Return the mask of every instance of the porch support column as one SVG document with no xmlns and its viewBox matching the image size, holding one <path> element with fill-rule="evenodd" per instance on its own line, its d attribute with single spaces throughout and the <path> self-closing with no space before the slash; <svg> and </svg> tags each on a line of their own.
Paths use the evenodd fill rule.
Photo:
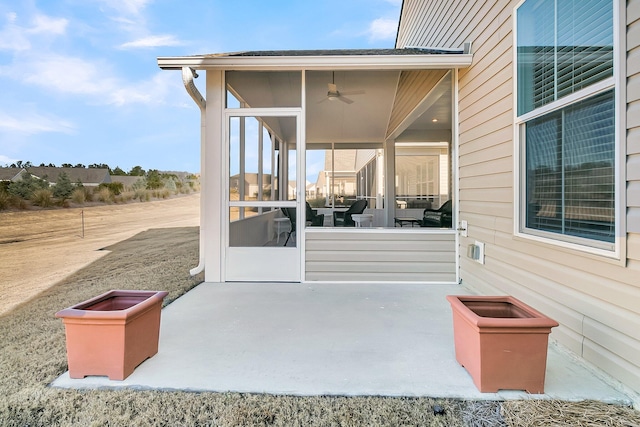
<svg viewBox="0 0 640 427">
<path fill-rule="evenodd" d="M 258 128 L 258 171 L 257 175 L 258 187 L 258 191 L 257 200 L 262 201 L 263 199 L 263 168 L 264 170 L 263 157 L 264 144 L 263 137 L 264 129 L 262 120 L 261 122 L 260 120 Z M 262 214 L 264 208 L 260 207 L 258 209 L 258 213 Z"/>
<path fill-rule="evenodd" d="M 223 122 L 224 100 L 224 86 L 223 71 L 217 70 L 210 70 L 206 72 L 207 82 L 206 136 L 204 158 L 204 167 L 203 171 L 207 171 L 204 177 L 205 184 L 201 192 L 201 197 L 204 201 L 204 211 L 201 220 L 201 232 L 205 237 L 205 282 L 221 282 L 223 278 L 222 273 L 224 258 L 222 251 L 223 239 L 226 234 L 224 230 L 228 228 L 229 222 L 224 220 L 223 210 L 227 205 L 224 199 L 223 185 L 226 181 L 227 170 L 224 143 L 225 139 Z"/>
<path fill-rule="evenodd" d="M 243 116 L 238 119 L 240 120 L 239 127 L 239 156 L 240 160 L 239 173 L 239 201 L 246 201 L 245 193 L 246 179 L 245 173 L 246 157 L 246 152 L 245 148 L 246 144 L 246 118 Z M 239 207 L 239 219 L 243 219 L 245 212 L 244 207 Z M 245 105 L 243 102 L 243 108 Z"/>
<path fill-rule="evenodd" d="M 384 206 L 384 194 L 386 186 L 384 182 L 384 160 L 386 157 L 384 154 L 384 150 L 376 149 L 376 175 L 375 179 L 376 187 L 376 208 L 379 209 Z"/>
<path fill-rule="evenodd" d="M 271 133 L 271 172 L 270 176 L 271 192 L 271 201 L 277 200 L 276 197 L 277 196 L 276 191 L 276 175 L 279 176 L 276 172 L 277 171 L 276 156 L 276 151 L 275 149 L 277 141 L 274 133 Z M 279 183 L 278 186 L 279 188 Z"/>
<path fill-rule="evenodd" d="M 395 172 L 395 140 L 386 140 L 384 146 L 385 153 L 384 154 L 384 160 L 386 165 L 385 186 L 385 197 L 386 203 L 385 208 L 386 226 L 393 227 L 395 224 L 394 220 L 396 207 L 395 180 L 396 173 Z"/>
</svg>

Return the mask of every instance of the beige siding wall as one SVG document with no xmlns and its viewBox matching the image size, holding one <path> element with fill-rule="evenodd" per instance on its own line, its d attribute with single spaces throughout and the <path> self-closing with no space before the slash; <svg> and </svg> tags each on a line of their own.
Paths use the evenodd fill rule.
<svg viewBox="0 0 640 427">
<path fill-rule="evenodd" d="M 434 88 L 439 81 L 444 77 L 448 70 L 416 70 L 414 71 L 403 71 L 400 76 L 397 90 L 388 127 L 389 133 L 391 133 L 398 128 L 404 118 L 412 112 L 419 104 Z"/>
<path fill-rule="evenodd" d="M 473 41 L 473 66 L 459 72 L 459 160 L 460 218 L 468 221 L 469 237 L 459 240 L 463 248 L 474 240 L 485 241 L 486 265 L 481 265 L 467 259 L 461 249 L 460 274 L 464 284 L 482 293 L 514 295 L 559 321 L 562 325 L 554 330 L 552 337 L 633 389 L 640 392 L 640 233 L 640 167 L 640 0 L 628 1 L 627 16 L 628 82 L 626 92 L 628 104 L 627 115 L 627 139 L 622 142 L 627 154 L 627 213 L 626 259 L 615 260 L 514 237 L 514 219 L 513 64 L 513 9 L 517 2 L 508 0 L 484 1 L 442 1 L 405 0 L 397 47 L 410 45 L 460 48 L 465 41 Z"/>
<path fill-rule="evenodd" d="M 401 231 L 375 230 L 368 232 L 361 230 L 329 230 L 319 231 L 307 230 L 305 234 L 306 242 L 306 280 L 311 281 L 406 281 L 429 282 L 456 282 L 455 263 L 455 237 L 453 233 L 432 233 L 408 230 Z"/>
</svg>

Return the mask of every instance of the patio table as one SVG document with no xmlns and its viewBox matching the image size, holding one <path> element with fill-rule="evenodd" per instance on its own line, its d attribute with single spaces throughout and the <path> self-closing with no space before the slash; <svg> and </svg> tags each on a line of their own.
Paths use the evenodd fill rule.
<svg viewBox="0 0 640 427">
<path fill-rule="evenodd" d="M 394 218 L 395 224 L 397 224 L 401 226 L 399 227 L 403 227 L 404 224 L 411 224 L 411 227 L 414 227 L 414 224 L 418 224 L 419 227 L 421 221 L 417 219 L 412 217 L 396 217 Z"/>
</svg>

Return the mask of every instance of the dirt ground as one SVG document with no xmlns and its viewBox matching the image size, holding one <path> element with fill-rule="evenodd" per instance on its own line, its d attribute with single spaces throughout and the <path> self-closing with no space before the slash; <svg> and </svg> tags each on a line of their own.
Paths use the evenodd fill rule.
<svg viewBox="0 0 640 427">
<path fill-rule="evenodd" d="M 0 316 L 83 267 L 107 254 L 103 248 L 129 238 L 140 232 L 153 228 L 182 227 L 198 226 L 200 193 L 165 200 L 67 209 L 9 212 L 0 213 Z"/>
</svg>

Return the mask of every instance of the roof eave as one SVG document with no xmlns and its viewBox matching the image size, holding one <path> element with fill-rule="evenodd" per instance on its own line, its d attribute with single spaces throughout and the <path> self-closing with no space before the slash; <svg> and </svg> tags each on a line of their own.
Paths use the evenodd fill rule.
<svg viewBox="0 0 640 427">
<path fill-rule="evenodd" d="M 158 57 L 158 66 L 162 69 L 170 70 L 188 67 L 198 70 L 218 69 L 231 70 L 329 70 L 344 70 L 365 69 L 388 70 L 435 69 L 465 68 L 470 66 L 472 61 L 472 54 L 436 54 L 424 55 L 355 55 L 333 56 L 200 56 L 174 57 Z"/>
</svg>

